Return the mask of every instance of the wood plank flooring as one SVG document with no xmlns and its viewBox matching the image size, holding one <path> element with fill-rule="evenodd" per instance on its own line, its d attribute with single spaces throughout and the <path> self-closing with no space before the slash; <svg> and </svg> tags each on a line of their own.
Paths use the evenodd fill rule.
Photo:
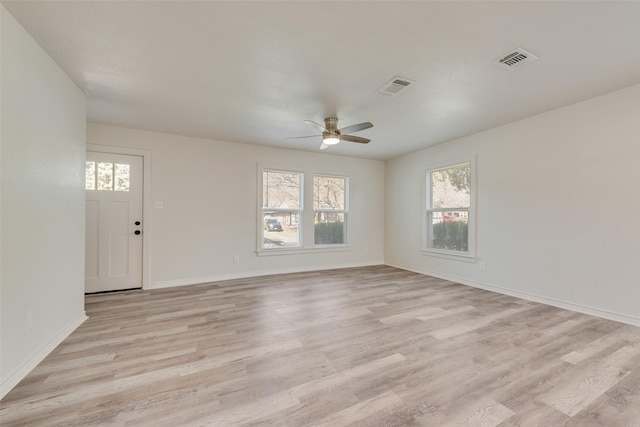
<svg viewBox="0 0 640 427">
<path fill-rule="evenodd" d="M 4 426 L 102 425 L 181 426 L 231 426 L 246 425 L 291 426 L 584 426 L 640 426 L 640 328 L 513 298 L 390 267 L 380 266 L 244 279 L 159 290 L 96 295 L 86 297 L 88 319 L 0 402 L 0 423 Z"/>
</svg>

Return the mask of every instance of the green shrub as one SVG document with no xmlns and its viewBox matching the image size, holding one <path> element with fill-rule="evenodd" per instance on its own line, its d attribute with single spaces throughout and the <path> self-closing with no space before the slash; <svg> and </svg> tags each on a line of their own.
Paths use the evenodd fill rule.
<svg viewBox="0 0 640 427">
<path fill-rule="evenodd" d="M 463 222 L 441 222 L 433 225 L 433 248 L 460 251 L 468 251 L 468 224 Z"/>
<path fill-rule="evenodd" d="M 344 244 L 344 222 L 330 222 L 328 223 L 316 223 L 314 229 L 314 244 Z"/>
</svg>

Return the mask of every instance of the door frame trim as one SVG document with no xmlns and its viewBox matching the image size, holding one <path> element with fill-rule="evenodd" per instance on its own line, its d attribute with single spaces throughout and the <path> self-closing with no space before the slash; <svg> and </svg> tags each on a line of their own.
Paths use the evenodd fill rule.
<svg viewBox="0 0 640 427">
<path fill-rule="evenodd" d="M 124 147 L 93 144 L 86 144 L 86 151 L 111 154 L 117 154 L 139 156 L 143 158 L 143 183 L 142 194 L 143 198 L 142 209 L 143 210 L 142 219 L 144 226 L 142 236 L 142 289 L 148 289 L 150 276 L 150 240 L 152 229 L 152 222 L 150 221 L 152 205 L 151 194 L 151 151 L 147 150 Z"/>
</svg>

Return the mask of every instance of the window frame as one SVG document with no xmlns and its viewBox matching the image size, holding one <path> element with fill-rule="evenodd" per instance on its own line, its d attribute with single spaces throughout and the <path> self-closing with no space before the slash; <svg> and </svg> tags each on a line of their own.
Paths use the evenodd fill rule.
<svg viewBox="0 0 640 427">
<path fill-rule="evenodd" d="M 313 173 L 312 185 L 313 185 L 312 197 L 313 217 L 312 224 L 314 225 L 312 238 L 313 246 L 321 248 L 336 247 L 343 247 L 348 245 L 348 236 L 349 190 L 349 177 L 344 175 L 321 173 Z M 315 198 L 316 194 L 315 179 L 316 177 L 337 178 L 344 180 L 343 198 L 344 196 L 343 205 L 343 209 L 315 209 Z M 315 243 L 315 224 L 316 213 L 328 213 L 343 214 L 343 243 L 329 244 Z"/>
<path fill-rule="evenodd" d="M 423 206 L 423 243 L 421 251 L 425 255 L 438 257 L 466 262 L 477 262 L 476 247 L 476 230 L 477 218 L 476 214 L 477 198 L 477 169 L 475 156 L 446 160 L 429 165 L 426 171 L 425 188 L 423 192 L 424 201 Z M 468 208 L 450 206 L 438 208 L 432 207 L 432 174 L 439 170 L 446 169 L 462 165 L 468 163 L 471 169 L 470 174 L 471 181 L 469 186 L 470 196 L 470 203 Z M 434 248 L 429 246 L 432 240 L 433 230 L 433 222 L 431 216 L 433 212 L 447 212 L 450 211 L 468 211 L 468 246 L 467 251 L 460 251 Z"/>
<path fill-rule="evenodd" d="M 303 235 L 304 223 L 304 211 L 305 203 L 304 196 L 305 176 L 304 172 L 279 168 L 264 167 L 259 169 L 258 178 L 258 200 L 258 207 L 259 211 L 257 225 L 260 232 L 256 233 L 258 237 L 257 246 L 259 252 L 266 251 L 298 250 L 304 246 L 304 239 Z M 269 172 L 287 174 L 293 174 L 298 175 L 300 180 L 298 196 L 298 209 L 290 208 L 273 208 L 265 207 L 263 198 L 264 190 L 264 172 Z M 298 220 L 298 241 L 297 245 L 280 247 L 274 246 L 272 247 L 264 245 L 265 234 L 264 225 L 265 212 L 280 212 L 284 213 L 297 212 Z"/>
<path fill-rule="evenodd" d="M 333 176 L 345 179 L 345 210 L 348 214 L 349 200 L 350 175 L 340 171 L 329 171 L 320 169 L 308 168 L 301 169 L 291 168 L 281 164 L 264 164 L 258 163 L 256 171 L 257 192 L 256 201 L 256 251 L 256 256 L 280 256 L 332 252 L 352 251 L 352 247 L 348 242 L 348 235 L 345 235 L 344 244 L 314 244 L 314 181 L 313 176 Z M 265 247 L 263 223 L 264 219 L 263 200 L 263 177 L 265 171 L 300 174 L 302 179 L 301 188 L 301 200 L 299 214 L 299 246 L 281 246 Z M 345 234 L 349 228 L 348 216 L 345 216 Z M 287 213 L 292 209 L 285 209 Z M 275 209 L 266 209 L 272 211 Z"/>
</svg>

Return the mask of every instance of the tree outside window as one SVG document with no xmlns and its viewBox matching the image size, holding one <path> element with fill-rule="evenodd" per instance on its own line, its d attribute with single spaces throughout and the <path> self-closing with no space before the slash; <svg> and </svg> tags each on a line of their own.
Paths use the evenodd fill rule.
<svg viewBox="0 0 640 427">
<path fill-rule="evenodd" d="M 130 165 L 126 164 L 117 164 L 100 162 L 86 161 L 85 178 L 85 190 L 113 191 L 121 191 L 125 192 L 130 190 Z"/>
</svg>

